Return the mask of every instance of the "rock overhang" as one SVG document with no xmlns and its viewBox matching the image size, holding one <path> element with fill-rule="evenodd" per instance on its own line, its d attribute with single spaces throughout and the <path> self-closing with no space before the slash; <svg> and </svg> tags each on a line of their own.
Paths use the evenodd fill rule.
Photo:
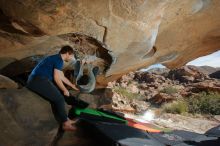
<svg viewBox="0 0 220 146">
<path fill-rule="evenodd" d="M 5 21 L 2 21 L 0 42 L 3 48 L 0 49 L 1 58 L 4 57 L 20 59 L 33 55 L 48 54 L 56 52 L 60 46 L 68 44 L 66 40 L 60 38 L 73 34 L 77 34 L 86 36 L 104 48 L 106 56 L 108 56 L 106 60 L 109 67 L 104 74 L 96 80 L 101 84 L 106 84 L 108 81 L 116 79 L 123 74 L 142 68 L 155 63 L 162 63 L 168 67 L 173 68 L 181 66 L 193 59 L 219 50 L 220 46 L 219 35 L 220 19 L 218 16 L 220 2 L 216 0 L 211 1 L 207 0 L 165 1 L 148 1 L 144 0 L 132 1 L 118 1 L 114 0 L 104 1 L 68 1 L 60 2 L 31 0 L 33 1 L 8 1 L 0 0 L 0 7 Z M 2 28 L 8 28 L 8 27 L 23 33 L 15 33 Z"/>
</svg>

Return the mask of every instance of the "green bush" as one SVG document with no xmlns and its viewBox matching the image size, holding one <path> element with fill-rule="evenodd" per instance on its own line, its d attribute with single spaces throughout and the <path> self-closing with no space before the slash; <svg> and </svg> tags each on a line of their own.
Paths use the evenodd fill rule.
<svg viewBox="0 0 220 146">
<path fill-rule="evenodd" d="M 178 101 L 168 104 L 164 105 L 163 110 L 164 111 L 168 113 L 170 113 L 181 114 L 186 112 L 194 114 L 205 114 L 220 115 L 220 93 L 211 92 L 205 93 L 207 92 L 202 92 L 197 95 L 190 96 L 189 98 L 183 101 Z"/>
<path fill-rule="evenodd" d="M 178 91 L 175 87 L 170 86 L 166 87 L 159 92 L 165 93 L 170 95 L 178 92 Z"/>
<path fill-rule="evenodd" d="M 188 101 L 188 108 L 190 113 L 209 114 L 218 115 L 220 115 L 220 94 L 218 93 L 211 92 L 207 93 L 206 92 L 202 92 L 197 95 L 196 95 L 189 97 Z"/>
<path fill-rule="evenodd" d="M 188 112 L 188 107 L 187 102 L 183 101 L 175 101 L 175 102 L 164 105 L 163 110 L 164 111 L 168 113 L 178 114 L 182 114 Z"/>
<path fill-rule="evenodd" d="M 114 90 L 115 92 L 123 96 L 124 97 L 128 97 L 126 98 L 131 99 L 135 98 L 136 99 L 140 99 L 141 97 L 141 95 L 137 93 L 132 93 L 127 90 L 127 89 L 120 87 L 115 87 Z"/>
</svg>

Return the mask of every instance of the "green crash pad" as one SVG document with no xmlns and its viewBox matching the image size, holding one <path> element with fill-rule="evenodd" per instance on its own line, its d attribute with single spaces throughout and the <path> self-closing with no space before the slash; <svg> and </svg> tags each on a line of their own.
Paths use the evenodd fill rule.
<svg viewBox="0 0 220 146">
<path fill-rule="evenodd" d="M 89 118 L 89 117 L 93 117 L 93 119 L 97 120 L 101 119 L 105 119 L 105 121 L 108 121 L 109 118 L 109 121 L 113 121 L 111 120 L 117 121 L 121 123 L 127 124 L 127 120 L 125 119 L 124 118 L 112 113 L 98 110 L 89 108 L 83 108 L 85 109 L 79 108 L 74 108 L 74 112 L 75 116 L 79 117 L 83 118 L 82 117 L 90 119 Z"/>
</svg>

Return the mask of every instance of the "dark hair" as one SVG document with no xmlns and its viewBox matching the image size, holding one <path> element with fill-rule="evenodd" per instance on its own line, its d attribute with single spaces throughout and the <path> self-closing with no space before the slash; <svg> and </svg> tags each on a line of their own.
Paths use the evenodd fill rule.
<svg viewBox="0 0 220 146">
<path fill-rule="evenodd" d="M 66 54 L 64 53 L 74 54 L 74 51 L 72 47 L 67 45 L 65 46 L 63 46 L 59 52 L 59 54 Z"/>
</svg>

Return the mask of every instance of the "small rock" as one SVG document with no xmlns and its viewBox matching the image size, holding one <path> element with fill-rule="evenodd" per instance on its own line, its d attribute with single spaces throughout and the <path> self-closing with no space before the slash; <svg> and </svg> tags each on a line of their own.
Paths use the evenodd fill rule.
<svg viewBox="0 0 220 146">
<path fill-rule="evenodd" d="M 123 88 L 126 88 L 127 86 L 127 84 L 123 82 L 119 85 Z"/>
<path fill-rule="evenodd" d="M 128 91 L 132 93 L 138 93 L 139 91 L 139 90 L 136 85 L 135 85 L 132 84 L 128 86 Z"/>
<path fill-rule="evenodd" d="M 215 115 L 214 118 L 220 122 L 220 115 Z"/>
<path fill-rule="evenodd" d="M 150 102 L 152 102 L 158 104 L 162 104 L 166 102 L 166 103 L 169 102 L 173 101 L 174 99 L 174 97 L 165 93 L 160 93 L 156 94 L 152 99 L 151 97 Z"/>
</svg>

